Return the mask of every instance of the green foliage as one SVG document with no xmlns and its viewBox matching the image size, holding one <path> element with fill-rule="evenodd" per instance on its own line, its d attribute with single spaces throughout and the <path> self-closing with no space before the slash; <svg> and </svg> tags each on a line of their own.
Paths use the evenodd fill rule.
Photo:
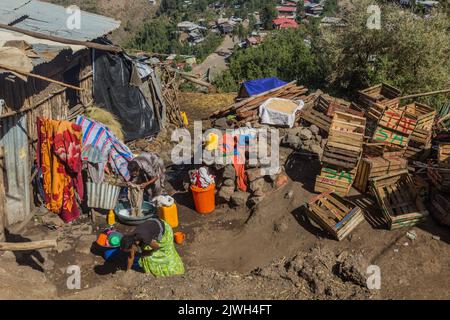
<svg viewBox="0 0 450 320">
<path fill-rule="evenodd" d="M 273 21 L 277 16 L 277 12 L 276 8 L 274 4 L 269 4 L 265 5 L 261 12 L 261 20 L 263 24 L 264 29 L 268 30 L 272 30 L 273 28 Z"/>
<path fill-rule="evenodd" d="M 365 26 L 368 16 L 367 7 L 374 2 L 367 0 L 360 0 L 354 3 L 354 9 L 346 13 L 347 26 L 343 28 L 324 28 L 322 35 L 318 38 L 317 51 L 321 53 L 324 66 L 327 66 L 328 79 L 333 86 L 343 92 L 351 92 L 381 82 L 387 82 L 402 89 L 405 93 L 412 93 L 444 88 L 450 86 L 450 21 L 445 15 L 437 12 L 425 19 L 418 16 L 407 10 L 402 11 L 390 4 L 380 5 L 382 20 L 381 30 L 370 30 Z M 433 98 L 434 103 L 442 103 L 437 100 L 443 98 Z"/>
<path fill-rule="evenodd" d="M 289 30 L 283 30 L 270 36 L 259 46 L 237 51 L 233 56 L 228 70 L 215 80 L 215 85 L 221 90 L 225 92 L 235 91 L 238 87 L 239 82 L 252 79 L 276 76 L 286 81 L 298 80 L 302 84 L 308 85 L 314 87 L 321 85 L 323 81 L 323 74 L 319 66 L 316 54 L 304 42 L 305 35 L 304 31 L 291 29 Z"/>
</svg>

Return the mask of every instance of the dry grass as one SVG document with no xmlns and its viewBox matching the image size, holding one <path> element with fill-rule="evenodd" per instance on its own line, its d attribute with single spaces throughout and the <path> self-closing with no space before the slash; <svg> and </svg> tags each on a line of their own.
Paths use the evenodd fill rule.
<svg viewBox="0 0 450 320">
<path fill-rule="evenodd" d="M 190 122 L 196 120 L 200 120 L 208 117 L 215 111 L 223 108 L 228 106 L 232 104 L 237 94 L 233 93 L 229 93 L 207 94 L 202 93 L 182 92 L 180 95 L 180 101 L 181 111 L 185 111 L 187 115 Z"/>
<path fill-rule="evenodd" d="M 118 120 L 115 115 L 104 109 L 96 107 L 88 107 L 85 112 L 86 117 L 96 121 L 100 122 L 109 128 L 115 135 L 119 140 L 124 141 L 124 135 L 122 130 L 122 126 Z"/>
</svg>

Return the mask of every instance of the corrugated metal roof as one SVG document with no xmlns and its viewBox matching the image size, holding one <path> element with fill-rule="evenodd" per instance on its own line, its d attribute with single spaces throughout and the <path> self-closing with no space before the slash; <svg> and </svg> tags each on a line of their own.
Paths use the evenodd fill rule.
<svg viewBox="0 0 450 320">
<path fill-rule="evenodd" d="M 88 41 L 98 38 L 116 29 L 120 26 L 120 21 L 107 17 L 83 11 L 81 11 L 81 29 L 70 30 L 66 25 L 67 20 L 70 16 L 64 7 L 48 3 L 35 0 L 1 0 L 0 13 L 0 23 L 14 26 L 25 30 L 32 31 L 73 40 Z"/>
</svg>

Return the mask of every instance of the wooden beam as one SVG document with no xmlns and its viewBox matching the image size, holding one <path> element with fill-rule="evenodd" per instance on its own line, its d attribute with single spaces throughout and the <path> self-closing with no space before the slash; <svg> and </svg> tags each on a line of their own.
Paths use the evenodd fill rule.
<svg viewBox="0 0 450 320">
<path fill-rule="evenodd" d="M 57 243 L 56 239 L 51 239 L 53 240 L 46 240 L 27 242 L 12 243 L 10 242 L 0 242 L 0 251 L 17 251 L 34 250 L 48 248 L 55 248 L 57 247 Z"/>
<path fill-rule="evenodd" d="M 428 92 L 415 94 L 399 97 L 398 99 L 402 100 L 406 99 L 410 99 L 415 98 L 429 96 L 441 94 L 450 93 L 450 88 L 448 89 L 440 90 Z"/>
<path fill-rule="evenodd" d="M 1 64 L 0 65 L 0 69 L 2 69 L 17 73 L 23 75 L 35 78 L 53 83 L 69 88 L 79 91 L 84 91 L 84 89 L 79 87 L 68 84 L 39 75 L 28 72 L 24 70 L 17 69 L 12 67 Z"/>
<path fill-rule="evenodd" d="M 82 41 L 63 38 L 62 37 L 52 36 L 32 31 L 26 30 L 0 23 L 0 28 L 24 34 L 35 38 L 48 40 L 64 44 L 85 46 L 86 47 L 94 49 L 99 50 L 117 53 L 123 52 L 123 49 L 117 46 L 111 45 L 105 45 L 87 41 Z"/>
</svg>

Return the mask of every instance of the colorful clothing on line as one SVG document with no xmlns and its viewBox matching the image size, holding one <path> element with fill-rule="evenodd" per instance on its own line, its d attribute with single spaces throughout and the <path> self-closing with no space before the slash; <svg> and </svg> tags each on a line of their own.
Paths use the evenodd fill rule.
<svg viewBox="0 0 450 320">
<path fill-rule="evenodd" d="M 163 221 L 165 230 L 161 240 L 157 241 L 160 248 L 154 251 L 148 256 L 141 256 L 139 260 L 139 265 L 144 269 L 145 273 L 151 273 L 156 277 L 160 277 L 184 274 L 185 271 L 183 263 L 175 248 L 173 237 L 173 230 L 167 222 Z M 149 245 L 145 245 L 142 249 L 143 251 L 152 249 Z"/>
<path fill-rule="evenodd" d="M 41 118 L 37 118 L 38 138 L 38 147 L 37 154 L 38 166 L 42 170 L 46 207 L 51 211 L 58 214 L 66 222 L 70 222 L 78 218 L 80 214 L 75 193 L 76 192 L 82 201 L 84 194 L 82 177 L 81 173 L 82 169 L 81 156 L 81 127 L 68 121 L 53 120 Z"/>
<path fill-rule="evenodd" d="M 224 134 L 222 137 L 221 150 L 223 157 L 232 157 L 232 162 L 235 169 L 237 178 L 236 182 L 239 189 L 247 193 L 248 188 L 247 183 L 247 178 L 245 170 L 245 143 L 243 144 L 240 143 L 240 136 L 236 135 Z"/>
<path fill-rule="evenodd" d="M 133 155 L 129 148 L 116 137 L 110 129 L 101 123 L 82 116 L 78 116 L 75 123 L 82 127 L 83 135 L 82 143 L 83 145 L 83 149 L 89 148 L 90 149 L 99 149 L 101 154 L 101 159 L 104 159 L 105 163 L 108 162 L 115 173 L 119 174 L 127 181 L 129 181 L 130 177 L 128 170 L 128 162 L 132 160 Z M 98 162 L 98 157 L 96 156 L 91 162 Z M 87 155 L 83 160 L 86 161 L 91 161 Z M 85 156 L 90 153 L 84 152 Z"/>
</svg>

